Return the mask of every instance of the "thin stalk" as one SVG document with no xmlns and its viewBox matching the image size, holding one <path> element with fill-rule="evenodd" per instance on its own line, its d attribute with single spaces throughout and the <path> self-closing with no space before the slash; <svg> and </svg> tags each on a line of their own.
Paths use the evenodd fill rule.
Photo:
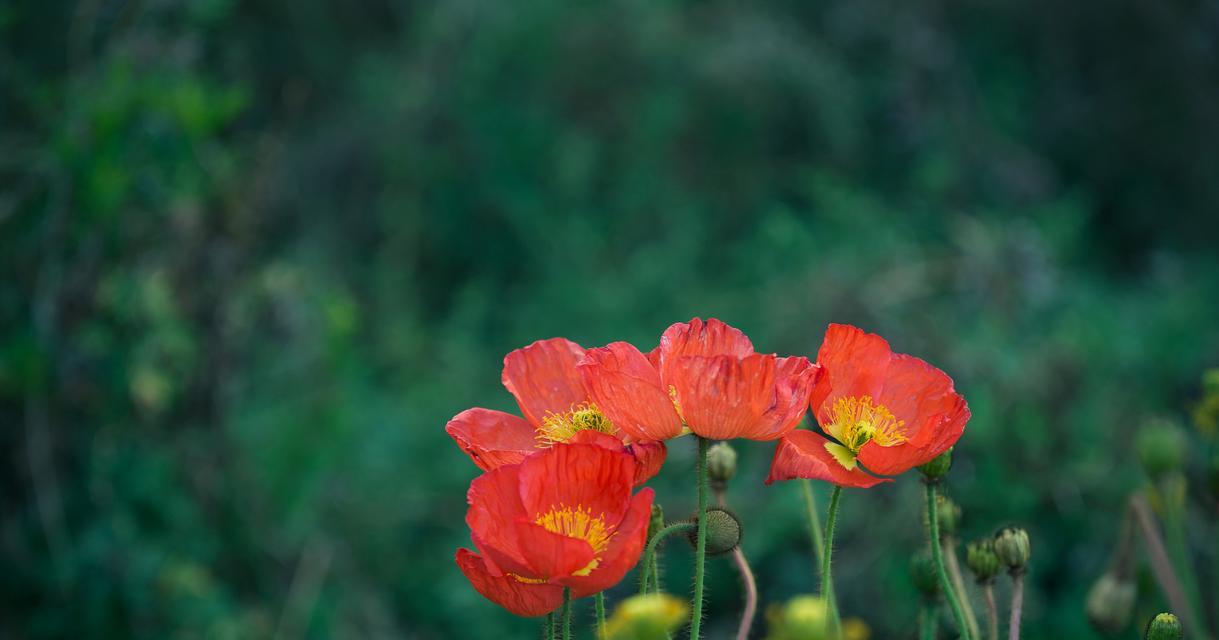
<svg viewBox="0 0 1219 640">
<path fill-rule="evenodd" d="M 734 562 L 740 574 L 745 592 L 745 604 L 738 629 L 737 640 L 747 640 L 756 614 L 758 594 L 756 580 L 742 549 L 739 545 L 732 553 Z M 727 508 L 725 491 L 722 486 L 717 486 L 715 490 L 717 502 L 721 508 Z"/>
<path fill-rule="evenodd" d="M 934 606 L 924 605 L 920 610 L 919 617 L 920 625 L 920 640 L 936 640 L 938 623 Z"/>
<path fill-rule="evenodd" d="M 547 614 L 543 631 L 543 636 L 545 640 L 555 640 L 555 630 L 554 632 L 555 617 L 553 612 Z"/>
<path fill-rule="evenodd" d="M 605 609 L 604 596 L 603 592 L 598 592 L 595 596 L 596 628 L 596 637 L 599 639 L 605 636 Z"/>
<path fill-rule="evenodd" d="M 994 594 L 993 581 L 988 581 L 982 586 L 987 608 L 988 636 L 988 640 L 999 640 L 998 631 L 998 618 L 996 602 Z"/>
<path fill-rule="evenodd" d="M 938 512 L 936 502 L 937 485 L 929 481 L 926 485 L 927 507 L 930 542 L 932 557 L 940 583 L 941 590 L 953 614 L 954 620 L 962 637 L 968 640 L 972 640 L 963 612 L 953 592 L 953 588 L 945 568 L 940 545 L 938 544 L 939 534 Z"/>
<path fill-rule="evenodd" d="M 651 573 L 656 575 L 657 580 L 656 585 L 659 591 L 659 576 L 657 567 L 656 550 L 661 542 L 667 537 L 675 533 L 691 531 L 697 527 L 695 523 L 685 522 L 680 522 L 668 526 L 658 532 L 648 544 L 645 551 L 643 563 L 644 567 L 651 563 Z M 640 590 L 640 595 L 648 593 L 648 571 L 644 569 Z"/>
<path fill-rule="evenodd" d="M 840 622 L 836 605 L 832 597 L 833 591 L 831 568 L 833 540 L 842 491 L 842 487 L 836 485 L 831 494 L 827 515 L 823 544 L 820 595 L 827 600 L 829 612 L 827 623 L 830 637 L 837 638 L 841 636 Z"/>
<path fill-rule="evenodd" d="M 659 567 L 659 560 L 657 555 L 653 555 L 650 564 L 650 572 L 652 576 L 652 582 L 655 586 L 658 592 L 662 590 L 661 587 Z"/>
<path fill-rule="evenodd" d="M 1130 497 L 1130 507 L 1134 515 L 1146 547 L 1154 576 L 1170 606 L 1182 620 L 1186 631 L 1191 637 L 1203 640 L 1207 637 L 1200 619 L 1190 605 L 1182 584 L 1174 569 L 1165 547 L 1164 541 L 1156 524 L 1154 516 L 1144 496 L 1136 493 Z"/>
<path fill-rule="evenodd" d="M 1184 477 L 1179 474 L 1174 474 L 1163 479 L 1158 487 L 1164 508 L 1163 523 L 1168 552 L 1179 577 L 1192 610 L 1196 612 L 1202 612 L 1202 601 L 1193 562 L 1191 561 L 1186 530 L 1184 497 L 1186 489 Z M 1196 635 L 1203 631 L 1200 627 L 1192 633 Z"/>
<path fill-rule="evenodd" d="M 956 554 L 956 546 L 954 537 L 950 535 L 944 535 L 941 541 L 941 550 L 945 560 L 946 568 L 952 581 L 955 595 L 963 610 L 970 637 L 977 639 L 980 635 L 980 630 L 962 574 Z"/>
<path fill-rule="evenodd" d="M 811 480 L 803 479 L 799 482 L 803 493 L 811 534 L 812 545 L 815 557 L 815 570 L 819 570 L 822 562 L 824 545 L 820 518 L 816 508 L 815 500 Z"/>
<path fill-rule="evenodd" d="M 1008 640 L 1019 640 L 1023 600 L 1023 572 L 1012 572 L 1012 595 L 1009 624 Z"/>
<path fill-rule="evenodd" d="M 698 500 L 694 587 L 694 592 L 691 613 L 690 640 L 699 640 L 701 624 L 704 589 L 704 569 L 706 550 L 707 527 L 705 526 L 708 503 L 707 468 L 707 453 L 710 440 L 698 435 L 698 452 L 696 462 L 696 476 Z"/>
<path fill-rule="evenodd" d="M 570 588 L 564 588 L 564 594 L 562 616 L 562 640 L 571 640 L 572 636 L 571 631 L 571 616 L 572 610 Z"/>
</svg>

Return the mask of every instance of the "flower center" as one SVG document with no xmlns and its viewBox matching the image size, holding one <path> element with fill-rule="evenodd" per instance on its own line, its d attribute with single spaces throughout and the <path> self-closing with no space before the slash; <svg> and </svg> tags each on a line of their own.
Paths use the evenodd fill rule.
<svg viewBox="0 0 1219 640">
<path fill-rule="evenodd" d="M 874 404 L 871 396 L 842 397 L 835 402 L 832 410 L 833 418 L 825 430 L 839 442 L 827 443 L 825 447 L 845 469 L 853 469 L 856 465 L 856 459 L 862 446 L 869 442 L 885 447 L 894 446 L 907 441 L 905 421 L 897 419 L 884 405 Z"/>
<path fill-rule="evenodd" d="M 606 416 L 592 403 L 580 403 L 572 406 L 569 411 L 562 413 L 549 412 L 543 419 L 542 424 L 537 430 L 536 438 L 540 447 L 547 447 L 570 440 L 577 432 L 585 430 L 593 430 L 615 436 L 618 430 Z"/>
<path fill-rule="evenodd" d="M 607 525 L 604 519 L 604 514 L 594 517 L 590 508 L 586 509 L 578 505 L 574 508 L 561 504 L 536 517 L 535 522 L 548 531 L 564 536 L 583 540 L 591 546 L 595 554 L 600 554 L 607 548 L 614 533 Z M 585 576 L 598 567 L 600 558 L 594 558 L 588 565 L 572 574 L 578 576 Z"/>
</svg>

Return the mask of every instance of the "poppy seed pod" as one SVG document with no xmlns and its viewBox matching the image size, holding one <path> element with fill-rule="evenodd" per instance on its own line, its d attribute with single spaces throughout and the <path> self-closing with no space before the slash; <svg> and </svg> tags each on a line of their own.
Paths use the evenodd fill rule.
<svg viewBox="0 0 1219 640">
<path fill-rule="evenodd" d="M 926 464 L 917 467 L 923 474 L 925 482 L 937 482 L 942 478 L 948 474 L 952 464 L 952 456 L 953 448 L 949 448 Z"/>
<path fill-rule="evenodd" d="M 709 508 L 706 513 L 707 534 L 706 539 L 706 554 L 711 556 L 724 554 L 733 551 L 740 543 L 742 532 L 739 520 L 727 510 L 720 508 Z M 694 528 L 687 534 L 691 545 L 696 546 L 698 529 Z"/>
<path fill-rule="evenodd" d="M 1151 620 L 1147 628 L 1145 635 L 1145 640 L 1181 640 L 1183 637 L 1183 631 L 1181 623 L 1175 615 L 1171 613 L 1160 613 Z"/>
<path fill-rule="evenodd" d="M 1107 572 L 1094 583 L 1087 596 L 1085 610 L 1089 620 L 1096 630 L 1103 633 L 1118 633 L 1129 624 L 1133 607 L 1137 593 L 1136 586 L 1129 578 L 1120 577 L 1112 572 Z"/>
<path fill-rule="evenodd" d="M 994 551 L 1001 564 L 1008 567 L 1009 573 L 1016 574 L 1024 572 L 1031 555 L 1030 542 L 1028 534 L 1024 529 L 1016 527 L 1010 527 L 1000 530 L 994 537 Z"/>
<path fill-rule="evenodd" d="M 1140 430 L 1136 439 L 1136 447 L 1142 467 L 1149 478 L 1158 479 L 1170 472 L 1180 470 L 1184 464 L 1186 444 L 1183 433 L 1171 422 L 1160 418 L 1147 422 Z"/>
<path fill-rule="evenodd" d="M 984 539 L 972 541 L 967 547 L 966 558 L 966 565 L 973 574 L 978 584 L 985 584 L 993 580 L 998 573 L 1002 566 L 999 559 L 994 550 L 993 539 Z"/>
<path fill-rule="evenodd" d="M 933 600 L 940 594 L 940 586 L 936 566 L 929 551 L 923 550 L 912 556 L 909 567 L 910 580 L 923 596 L 929 600 Z"/>
<path fill-rule="evenodd" d="M 710 447 L 707 456 L 707 469 L 710 480 L 713 486 L 717 486 L 721 488 L 735 475 L 737 466 L 737 452 L 726 442 L 720 442 Z"/>
</svg>

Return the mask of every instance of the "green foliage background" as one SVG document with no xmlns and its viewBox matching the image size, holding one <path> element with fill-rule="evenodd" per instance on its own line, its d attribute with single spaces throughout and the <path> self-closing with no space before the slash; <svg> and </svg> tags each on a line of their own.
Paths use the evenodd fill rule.
<svg viewBox="0 0 1219 640">
<path fill-rule="evenodd" d="M 966 539 L 1018 522 L 1034 536 L 1027 638 L 1092 638 L 1081 611 L 1084 591 L 1106 565 L 1126 494 L 1143 483 L 1128 443 L 1146 415 L 1180 416 L 1197 395 L 1200 370 L 1219 361 L 1219 179 L 1219 11 L 1213 3 L 857 0 L 796 1 L 422 2 L 20 0 L 0 4 L 0 630 L 2 638 L 531 637 L 537 628 L 480 599 L 454 568 L 452 552 L 467 543 L 463 492 L 476 470 L 444 436 L 445 420 L 470 405 L 512 409 L 498 376 L 504 352 L 558 334 L 590 346 L 625 338 L 647 350 L 670 322 L 714 315 L 746 330 L 761 350 L 812 356 L 828 321 L 857 323 L 949 371 L 974 410 L 948 489 L 964 507 Z M 835 570 L 845 613 L 865 617 L 878 638 L 912 638 L 917 599 L 905 575 L 908 556 L 920 546 L 919 484 L 905 477 L 894 486 L 846 493 Z M 742 443 L 742 470 L 731 490 L 767 605 L 814 588 L 797 486 L 762 487 L 772 444 Z M 677 440 L 655 487 L 670 516 L 692 510 L 692 442 Z M 709 637 L 726 637 L 740 605 L 729 562 L 711 563 Z M 668 589 L 686 593 L 689 555 L 676 545 L 666 555 Z M 1214 517 L 1192 523 L 1196 541 L 1215 540 Z M 1153 589 L 1143 589 L 1141 615 L 1163 606 Z M 1212 544 L 1200 545 L 1200 566 L 1214 566 Z"/>
</svg>

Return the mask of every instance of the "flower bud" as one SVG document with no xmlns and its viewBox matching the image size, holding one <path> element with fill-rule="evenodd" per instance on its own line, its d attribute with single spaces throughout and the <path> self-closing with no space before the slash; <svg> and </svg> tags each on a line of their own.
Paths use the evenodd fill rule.
<svg viewBox="0 0 1219 640">
<path fill-rule="evenodd" d="M 686 601 L 665 593 L 652 593 L 644 595 L 637 595 L 626 599 L 616 608 L 611 617 L 607 620 L 603 640 L 665 640 L 686 622 L 689 609 Z"/>
<path fill-rule="evenodd" d="M 1145 640 L 1181 640 L 1183 637 L 1183 631 L 1181 623 L 1175 615 L 1171 613 L 1160 613 L 1151 620 L 1147 628 L 1145 635 Z"/>
<path fill-rule="evenodd" d="M 726 442 L 720 442 L 708 448 L 707 457 L 707 469 L 712 485 L 724 486 L 735 474 L 737 465 L 737 452 Z"/>
<path fill-rule="evenodd" d="M 1142 467 L 1147 475 L 1155 481 L 1167 473 L 1181 469 L 1184 463 L 1186 443 L 1182 433 L 1171 421 L 1156 419 L 1147 422 L 1140 430 L 1136 438 L 1136 447 Z"/>
<path fill-rule="evenodd" d="M 742 531 L 739 520 L 727 510 L 720 508 L 709 508 L 706 513 L 707 534 L 706 539 L 706 554 L 714 556 L 732 552 L 739 544 L 741 539 Z M 687 534 L 691 545 L 697 545 L 698 528 L 694 528 Z"/>
<path fill-rule="evenodd" d="M 959 505 L 941 493 L 936 496 L 937 517 L 940 535 L 943 537 L 955 535 L 959 525 L 962 515 L 962 511 Z M 924 522 L 927 518 L 926 510 L 923 514 Z"/>
<path fill-rule="evenodd" d="M 775 605 L 767 609 L 767 618 L 769 625 L 767 640 L 828 640 L 827 625 L 828 608 L 825 599 L 816 596 L 805 595 L 794 597 L 783 605 Z"/>
<path fill-rule="evenodd" d="M 994 538 L 994 551 L 1001 564 L 1007 567 L 1010 573 L 1014 575 L 1024 572 L 1029 561 L 1031 553 L 1030 542 L 1028 534 L 1024 529 L 1016 527 L 1008 527 L 999 531 Z"/>
<path fill-rule="evenodd" d="M 918 469 L 923 473 L 925 482 L 932 483 L 937 482 L 947 474 L 951 467 L 952 461 L 952 454 L 953 448 L 949 449 L 924 465 L 919 466 Z"/>
<path fill-rule="evenodd" d="M 1219 368 L 1206 371 L 1203 376 L 1203 396 L 1193 410 L 1193 421 L 1196 428 L 1203 436 L 1212 439 L 1219 434 Z"/>
<path fill-rule="evenodd" d="M 940 592 L 940 586 L 936 566 L 929 551 L 923 550 L 912 556 L 909 567 L 909 572 L 912 583 L 927 600 L 934 600 Z"/>
<path fill-rule="evenodd" d="M 654 502 L 651 508 L 651 513 L 648 528 L 648 541 L 665 527 L 665 522 L 662 508 L 659 504 Z"/>
<path fill-rule="evenodd" d="M 973 574 L 978 584 L 985 584 L 992 581 L 1002 567 L 999 559 L 994 550 L 994 540 L 989 538 L 974 540 L 967 546 L 966 557 L 966 565 Z"/>
<path fill-rule="evenodd" d="M 1107 572 L 1094 583 L 1087 596 L 1085 608 L 1089 621 L 1097 631 L 1104 633 L 1118 633 L 1129 624 L 1136 596 L 1136 585 L 1127 578 L 1122 578 L 1111 572 Z"/>
</svg>

